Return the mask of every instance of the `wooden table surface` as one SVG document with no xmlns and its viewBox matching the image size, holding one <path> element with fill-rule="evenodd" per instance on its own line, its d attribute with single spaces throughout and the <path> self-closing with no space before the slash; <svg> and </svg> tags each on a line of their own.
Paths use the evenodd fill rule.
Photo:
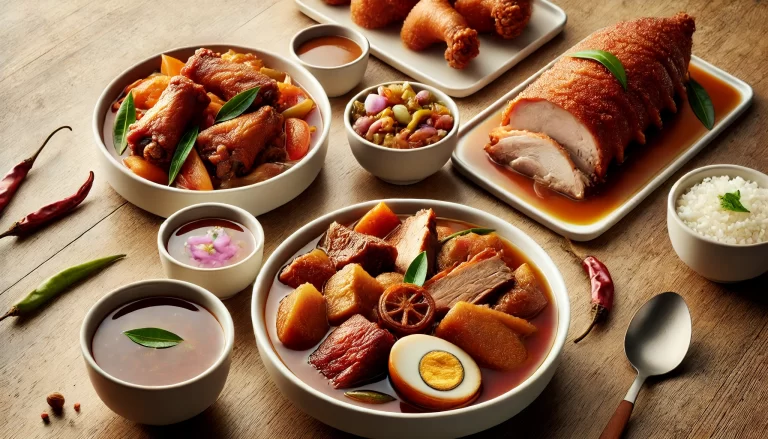
<svg viewBox="0 0 768 439">
<path fill-rule="evenodd" d="M 518 416 L 482 434 L 487 437 L 596 438 L 635 377 L 623 353 L 623 336 L 632 314 L 651 296 L 670 289 L 684 295 L 693 317 L 693 345 L 681 368 L 665 379 L 650 380 L 641 393 L 626 436 L 634 438 L 755 438 L 768 436 L 768 275 L 743 284 L 717 285 L 697 276 L 677 258 L 667 237 L 665 199 L 674 180 L 693 168 L 716 163 L 734 163 L 767 171 L 768 115 L 763 104 L 768 93 L 768 41 L 765 37 L 768 5 L 758 0 L 622 1 L 558 0 L 569 16 L 564 32 L 486 88 L 457 102 L 464 122 L 590 32 L 618 20 L 649 15 L 671 15 L 683 9 L 697 18 L 694 53 L 751 84 L 756 94 L 751 109 L 606 234 L 579 247 L 600 257 L 610 268 L 616 283 L 616 306 L 609 322 L 577 346 L 569 341 L 589 322 L 589 295 L 581 268 L 560 248 L 561 239 L 460 176 L 450 165 L 418 185 L 402 187 L 385 184 L 360 169 L 349 150 L 340 116 L 349 96 L 332 99 L 333 116 L 329 151 L 324 168 L 310 188 L 289 204 L 259 217 L 267 237 L 265 256 L 299 227 L 322 214 L 360 201 L 394 197 L 435 198 L 471 205 L 507 220 L 534 238 L 556 261 L 569 287 L 572 311 L 571 331 L 558 372 L 539 398 Z M 249 289 L 225 302 L 235 322 L 236 339 L 230 376 L 219 401 L 198 417 L 171 427 L 151 427 L 134 424 L 112 413 L 98 398 L 88 380 L 79 346 L 79 329 L 85 313 L 104 293 L 129 282 L 163 277 L 154 240 L 161 220 L 127 203 L 105 181 L 102 169 L 96 169 L 96 182 L 87 201 L 72 215 L 26 240 L 0 239 L 0 309 L 7 308 L 48 276 L 68 266 L 106 254 L 127 253 L 128 258 L 72 290 L 29 319 L 4 320 L 0 326 L 0 436 L 18 438 L 43 437 L 133 438 L 178 435 L 213 437 L 348 437 L 304 414 L 281 395 L 270 380 L 259 358 L 251 325 Z M 0 173 L 30 154 L 52 129 L 68 123 L 75 131 L 59 133 L 41 156 L 20 192 L 0 219 L 0 229 L 47 202 L 73 193 L 94 166 L 96 150 L 91 127 L 92 110 L 105 84 L 136 61 L 173 47 L 219 41 L 267 48 L 287 56 L 290 36 L 312 23 L 288 0 L 167 2 L 147 1 L 0 1 Z M 407 77 L 372 57 L 362 87 Z M 40 419 L 47 393 L 61 391 L 67 399 L 65 412 L 46 425 Z M 71 409 L 74 401 L 83 404 L 80 414 Z"/>
</svg>

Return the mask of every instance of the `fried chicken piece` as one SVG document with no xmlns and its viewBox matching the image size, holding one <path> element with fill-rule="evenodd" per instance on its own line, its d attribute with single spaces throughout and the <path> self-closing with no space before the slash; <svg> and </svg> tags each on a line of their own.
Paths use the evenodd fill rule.
<svg viewBox="0 0 768 439">
<path fill-rule="evenodd" d="M 403 21 L 411 10 L 420 0 L 351 0 L 350 9 L 352 21 L 364 28 L 372 29 L 381 28 L 393 23 L 398 23 Z"/>
<path fill-rule="evenodd" d="M 225 60 L 218 54 L 209 49 L 201 48 L 196 51 L 181 70 L 181 74 L 199 84 L 203 85 L 205 89 L 219 96 L 227 101 L 239 93 L 258 86 L 260 89 L 253 105 L 255 107 L 276 102 L 279 97 L 279 91 L 276 80 L 265 75 L 248 63 L 240 63 Z"/>
<path fill-rule="evenodd" d="M 350 0 L 324 0 L 325 3 L 329 5 L 335 6 L 340 5 L 345 5 L 350 3 Z"/>
<path fill-rule="evenodd" d="M 505 39 L 511 39 L 520 35 L 528 24 L 532 11 L 532 0 L 456 0 L 454 7 L 467 21 L 470 27 L 482 33 L 494 32 Z"/>
<path fill-rule="evenodd" d="M 225 180 L 248 173 L 253 167 L 257 157 L 262 151 L 274 138 L 282 133 L 283 116 L 275 111 L 273 107 L 265 106 L 258 110 L 215 125 L 199 133 L 197 140 L 197 146 L 202 158 L 215 166 L 217 178 Z"/>
<path fill-rule="evenodd" d="M 127 141 L 133 155 L 142 156 L 149 162 L 167 169 L 179 141 L 190 121 L 198 117 L 208 105 L 210 100 L 203 87 L 183 76 L 174 76 L 160 96 L 156 104 L 144 114 L 142 118 L 130 126 Z"/>
<path fill-rule="evenodd" d="M 453 8 L 448 0 L 421 0 L 411 11 L 408 15 L 401 30 L 401 38 L 406 46 L 412 50 L 421 51 L 436 43 L 444 42 L 448 45 L 444 56 L 450 66 L 457 69 L 464 69 L 471 59 L 475 58 L 479 53 L 479 42 L 476 30 L 469 27 L 466 19 Z"/>
</svg>

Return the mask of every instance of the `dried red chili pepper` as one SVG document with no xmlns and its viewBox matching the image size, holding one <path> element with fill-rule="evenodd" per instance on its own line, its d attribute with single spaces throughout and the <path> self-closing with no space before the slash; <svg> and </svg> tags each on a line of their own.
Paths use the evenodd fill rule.
<svg viewBox="0 0 768 439">
<path fill-rule="evenodd" d="M 67 126 L 62 126 L 53 131 L 45 140 L 36 152 L 30 157 L 24 160 L 11 169 L 0 182 L 0 214 L 9 203 L 32 167 L 36 159 L 53 135 L 59 131 L 66 128 L 72 131 L 71 127 Z"/>
<path fill-rule="evenodd" d="M 87 180 L 74 195 L 50 204 L 43 207 L 37 211 L 30 214 L 14 224 L 10 229 L 0 235 L 0 239 L 9 236 L 25 236 L 43 227 L 53 221 L 64 216 L 80 204 L 87 196 L 92 186 L 95 174 L 91 171 Z"/>
<path fill-rule="evenodd" d="M 614 295 L 614 284 L 608 269 L 603 263 L 593 256 L 589 256 L 583 257 L 575 250 L 571 241 L 567 240 L 569 246 L 567 249 L 570 253 L 581 260 L 581 265 L 589 277 L 591 289 L 591 301 L 592 305 L 591 314 L 592 319 L 590 324 L 584 333 L 575 339 L 573 343 L 577 343 L 587 336 L 598 322 L 606 317 L 612 308 Z"/>
</svg>

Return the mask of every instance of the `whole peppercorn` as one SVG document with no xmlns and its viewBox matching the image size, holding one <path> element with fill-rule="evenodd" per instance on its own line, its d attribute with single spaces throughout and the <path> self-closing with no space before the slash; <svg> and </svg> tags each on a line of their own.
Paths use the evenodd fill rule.
<svg viewBox="0 0 768 439">
<path fill-rule="evenodd" d="M 76 412 L 80 412 L 80 403 L 78 402 L 77 401 L 74 405 L 74 409 Z"/>
<path fill-rule="evenodd" d="M 47 398 L 47 402 L 52 409 L 57 412 L 63 409 L 65 399 L 63 395 L 57 392 L 49 394 Z"/>
<path fill-rule="evenodd" d="M 49 421 L 49 416 L 47 412 L 42 412 L 41 417 L 44 423 L 48 423 Z"/>
</svg>

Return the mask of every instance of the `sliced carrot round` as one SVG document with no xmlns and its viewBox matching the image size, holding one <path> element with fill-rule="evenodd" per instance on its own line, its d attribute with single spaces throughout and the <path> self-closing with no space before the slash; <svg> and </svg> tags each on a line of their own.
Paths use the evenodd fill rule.
<svg viewBox="0 0 768 439">
<path fill-rule="evenodd" d="M 310 128 L 307 122 L 301 119 L 294 118 L 290 118 L 285 121 L 286 144 L 286 149 L 289 160 L 298 160 L 302 158 L 308 153 L 311 137 Z"/>
</svg>

